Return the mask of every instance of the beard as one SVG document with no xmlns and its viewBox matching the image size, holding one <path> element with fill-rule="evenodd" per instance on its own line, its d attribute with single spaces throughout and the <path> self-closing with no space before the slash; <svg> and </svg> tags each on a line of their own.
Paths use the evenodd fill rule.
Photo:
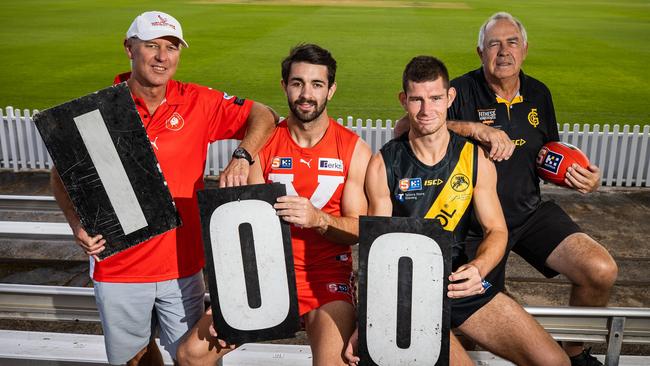
<svg viewBox="0 0 650 366">
<path fill-rule="evenodd" d="M 315 100 L 308 100 L 304 98 L 300 98 L 295 101 L 288 103 L 290 109 L 292 113 L 299 121 L 303 123 L 307 123 L 311 122 L 321 116 L 326 107 L 327 103 L 327 99 L 324 100 L 322 104 L 320 104 Z M 308 103 L 314 106 L 314 111 L 310 112 L 302 112 L 297 105 L 305 103 Z"/>
</svg>

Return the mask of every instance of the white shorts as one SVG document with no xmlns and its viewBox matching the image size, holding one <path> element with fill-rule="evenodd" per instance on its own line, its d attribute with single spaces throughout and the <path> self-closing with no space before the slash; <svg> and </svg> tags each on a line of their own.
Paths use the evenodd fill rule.
<svg viewBox="0 0 650 366">
<path fill-rule="evenodd" d="M 126 283 L 94 282 L 95 297 L 102 324 L 108 360 L 110 364 L 124 364 L 132 358 L 149 343 L 153 337 L 152 328 L 159 327 L 160 344 L 176 360 L 176 351 L 184 335 L 201 317 L 204 311 L 204 302 L 205 286 L 201 270 L 197 274 L 176 280 L 146 283 Z"/>
</svg>

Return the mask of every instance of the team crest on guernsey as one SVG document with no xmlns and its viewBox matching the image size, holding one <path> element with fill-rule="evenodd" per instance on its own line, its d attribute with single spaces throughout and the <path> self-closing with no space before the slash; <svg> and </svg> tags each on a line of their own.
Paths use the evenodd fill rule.
<svg viewBox="0 0 650 366">
<path fill-rule="evenodd" d="M 536 129 L 539 124 L 539 120 L 537 110 L 536 108 L 532 108 L 527 117 L 530 124 Z"/>
<path fill-rule="evenodd" d="M 177 112 L 174 112 L 171 117 L 166 120 L 165 124 L 166 128 L 167 128 L 173 131 L 178 131 L 183 128 L 184 124 L 184 120 L 182 116 Z"/>
<path fill-rule="evenodd" d="M 481 109 L 477 110 L 479 121 L 483 123 L 483 124 L 490 125 L 494 124 L 494 123 L 496 119 L 496 109 Z"/>
<path fill-rule="evenodd" d="M 468 177 L 461 173 L 458 173 L 453 176 L 449 181 L 452 188 L 454 190 L 458 192 L 462 192 L 468 189 L 469 187 L 469 181 Z"/>
<path fill-rule="evenodd" d="M 274 157 L 272 161 L 271 167 L 274 169 L 291 169 L 292 167 L 292 158 L 288 157 Z"/>
</svg>

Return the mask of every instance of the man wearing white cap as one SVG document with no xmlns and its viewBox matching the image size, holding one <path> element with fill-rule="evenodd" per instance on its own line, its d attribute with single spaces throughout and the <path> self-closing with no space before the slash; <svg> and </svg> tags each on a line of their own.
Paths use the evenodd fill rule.
<svg viewBox="0 0 650 366">
<path fill-rule="evenodd" d="M 273 131 L 277 117 L 273 111 L 261 104 L 198 85 L 172 80 L 177 68 L 182 48 L 189 45 L 184 39 L 180 23 L 170 15 L 152 10 L 138 16 L 127 31 L 124 47 L 131 62 L 131 72 L 116 76 L 115 82 L 127 81 L 139 113 L 183 223 L 181 227 L 177 228 L 94 264 L 93 276 L 96 300 L 101 317 L 109 364 L 163 364 L 154 342 L 152 329 L 158 326 L 161 344 L 174 359 L 181 338 L 203 314 L 205 289 L 201 269 L 205 265 L 196 192 L 203 189 L 203 175 L 208 143 L 216 140 L 236 138 L 242 141 L 220 178 L 220 187 L 246 184 L 251 161 Z M 105 241 L 100 234 L 91 238 L 82 227 L 55 169 L 52 175 L 53 191 L 73 230 L 77 243 L 88 255 L 93 256 L 104 250 Z"/>
</svg>

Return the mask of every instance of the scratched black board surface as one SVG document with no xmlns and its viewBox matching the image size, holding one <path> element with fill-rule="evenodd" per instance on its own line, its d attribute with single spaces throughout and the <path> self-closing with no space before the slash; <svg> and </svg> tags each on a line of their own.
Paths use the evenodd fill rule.
<svg viewBox="0 0 650 366">
<path fill-rule="evenodd" d="M 91 235 L 102 234 L 107 242 L 105 250 L 99 254 L 101 260 L 181 225 L 181 221 L 151 145 L 126 83 L 121 83 L 35 114 L 34 121 L 51 157 L 84 228 Z M 83 115 L 96 115 L 102 121 L 109 136 L 102 143 L 106 144 L 105 153 L 94 144 L 87 146 L 75 120 Z M 117 192 L 120 197 L 128 190 L 133 191 L 132 200 L 126 200 L 141 210 L 141 227 L 125 229 L 131 220 L 130 216 L 119 216 L 112 202 L 117 202 L 113 193 Z M 101 177 L 89 149 L 94 149 L 95 157 L 107 154 L 109 150 L 117 153 L 116 159 L 103 164 L 104 169 L 121 169 L 126 175 Z M 103 128 L 83 129 L 93 136 L 101 135 Z M 110 191 L 110 187 L 119 187 Z"/>
</svg>

